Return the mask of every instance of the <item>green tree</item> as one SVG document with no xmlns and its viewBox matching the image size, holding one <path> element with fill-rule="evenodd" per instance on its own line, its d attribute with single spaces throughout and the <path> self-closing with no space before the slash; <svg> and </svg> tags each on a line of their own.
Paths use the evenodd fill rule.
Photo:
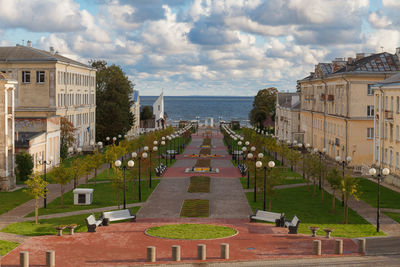
<svg viewBox="0 0 400 267">
<path fill-rule="evenodd" d="M 48 183 L 41 177 L 40 173 L 36 172 L 28 178 L 25 183 L 27 185 L 27 189 L 25 191 L 35 199 L 35 206 L 34 204 L 35 212 L 35 224 L 39 223 L 38 222 L 39 199 L 44 197 L 48 190 L 47 189 L 47 185 Z"/>
<path fill-rule="evenodd" d="M 97 69 L 96 80 L 96 140 L 104 140 L 108 136 L 115 136 L 127 133 L 131 128 L 134 121 L 134 117 L 129 108 L 133 105 L 132 97 L 134 85 L 128 78 L 120 67 L 115 65 L 107 66 L 107 62 L 103 61 L 92 61 L 91 66 Z"/>
<path fill-rule="evenodd" d="M 263 129 L 263 122 L 268 118 L 275 119 L 275 108 L 277 89 L 271 86 L 270 88 L 259 90 L 257 94 L 254 98 L 253 105 L 253 109 L 250 111 L 249 116 L 250 122 L 254 125 L 259 125 L 259 127 Z"/>
<path fill-rule="evenodd" d="M 121 191 L 125 190 L 124 189 L 123 176 L 123 171 L 120 169 L 114 166 L 113 167 L 113 171 L 114 175 L 112 177 L 112 186 L 114 189 L 117 196 L 117 201 L 118 209 L 120 209 L 120 201 Z"/>
<path fill-rule="evenodd" d="M 74 132 L 75 130 L 73 123 L 64 117 L 61 117 L 60 122 L 60 137 L 61 141 L 60 148 L 60 156 L 62 160 L 66 159 L 68 155 L 68 148 L 72 146 L 74 144 L 75 140 Z"/>
<path fill-rule="evenodd" d="M 83 163 L 82 159 L 76 158 L 71 162 L 71 164 L 70 166 L 72 178 L 74 179 L 74 188 L 76 188 L 77 187 L 79 178 L 83 175 L 84 172 Z"/>
<path fill-rule="evenodd" d="M 86 183 L 86 187 L 88 187 L 88 184 L 89 176 L 91 172 L 95 167 L 95 164 L 93 155 L 88 155 L 84 160 L 82 166 L 83 164 L 83 171 L 86 176 L 85 183 Z"/>
<path fill-rule="evenodd" d="M 104 163 L 104 155 L 97 150 L 96 149 L 93 155 L 93 159 L 94 173 L 94 185 L 96 185 L 97 171 Z"/>
<path fill-rule="evenodd" d="M 282 178 L 281 173 L 282 173 L 280 169 L 278 168 L 271 168 L 273 169 L 268 168 L 267 172 L 266 185 L 266 194 L 268 197 L 268 210 L 271 211 L 271 199 L 276 196 L 276 191 L 275 186 L 279 184 Z M 262 187 L 263 189 L 264 191 L 264 187 Z"/>
<path fill-rule="evenodd" d="M 15 169 L 16 176 L 19 181 L 23 181 L 27 180 L 30 175 L 32 174 L 34 165 L 32 155 L 24 151 L 17 154 L 15 160 L 17 165 Z"/>
<path fill-rule="evenodd" d="M 334 213 L 335 213 L 335 207 L 336 191 L 341 188 L 341 183 L 342 177 L 338 170 L 335 168 L 328 173 L 328 174 L 326 178 L 332 190 L 332 203 L 331 212 Z"/>
<path fill-rule="evenodd" d="M 359 191 L 357 179 L 349 175 L 346 175 L 341 181 L 341 188 L 344 198 L 344 223 L 347 224 L 348 222 L 348 201 L 350 197 L 354 197 L 357 201 L 360 193 Z"/>
<path fill-rule="evenodd" d="M 140 113 L 140 119 L 144 121 L 144 127 L 147 128 L 147 126 L 148 120 L 153 118 L 153 113 L 150 106 L 144 106 L 141 112 Z"/>
<path fill-rule="evenodd" d="M 65 185 L 66 185 L 72 180 L 71 169 L 68 168 L 63 165 L 65 164 L 60 164 L 59 166 L 55 167 L 54 168 L 52 172 L 53 176 L 53 179 L 56 183 L 60 185 L 61 201 L 61 206 L 63 209 L 64 205 L 64 201 Z"/>
</svg>

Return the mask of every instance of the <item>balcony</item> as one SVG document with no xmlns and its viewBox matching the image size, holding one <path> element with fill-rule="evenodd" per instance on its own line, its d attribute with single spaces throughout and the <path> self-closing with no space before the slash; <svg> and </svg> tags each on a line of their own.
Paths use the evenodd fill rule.
<svg viewBox="0 0 400 267">
<path fill-rule="evenodd" d="M 320 99 L 321 101 L 325 101 L 326 99 L 326 95 L 325 94 L 321 94 Z"/>
<path fill-rule="evenodd" d="M 393 111 L 389 110 L 385 110 L 385 119 L 389 120 L 393 120 Z"/>
<path fill-rule="evenodd" d="M 328 94 L 328 99 L 326 100 L 330 101 L 334 101 L 334 95 L 330 94 L 329 96 Z"/>
</svg>

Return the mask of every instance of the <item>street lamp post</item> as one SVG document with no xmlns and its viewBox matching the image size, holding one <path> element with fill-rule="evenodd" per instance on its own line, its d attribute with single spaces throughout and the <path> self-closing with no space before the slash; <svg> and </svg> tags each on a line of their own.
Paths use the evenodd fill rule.
<svg viewBox="0 0 400 267">
<path fill-rule="evenodd" d="M 341 160 L 343 159 L 339 156 L 336 156 L 335 160 L 339 163 L 338 164 L 342 165 L 342 176 L 344 180 L 345 172 L 345 168 L 351 161 L 353 159 L 349 156 L 346 157 L 346 160 Z M 344 195 L 342 191 L 342 207 L 344 207 Z"/>
<path fill-rule="evenodd" d="M 242 141 L 238 141 L 237 145 L 238 143 L 238 145 L 236 153 L 237 153 L 236 158 L 236 163 L 238 166 L 239 162 L 239 156 L 240 158 L 239 151 L 241 150 L 239 150 L 242 145 Z"/>
<path fill-rule="evenodd" d="M 321 191 L 322 187 L 322 156 L 324 156 L 326 152 L 326 148 L 325 147 L 321 150 L 323 151 L 318 151 L 320 162 L 320 169 L 319 184 L 319 188 Z"/>
<path fill-rule="evenodd" d="M 151 178 L 152 166 L 151 159 L 152 155 L 152 151 L 156 152 L 158 151 L 158 147 L 156 146 L 154 146 L 152 150 L 151 152 L 150 150 L 150 180 L 149 187 L 152 188 L 152 176 Z"/>
<path fill-rule="evenodd" d="M 149 147 L 148 146 L 144 146 L 143 151 L 144 149 L 144 152 L 148 153 L 150 162 L 149 169 L 149 186 L 150 188 L 151 178 L 151 151 L 149 151 Z"/>
<path fill-rule="evenodd" d="M 139 183 L 138 191 L 139 195 L 139 202 L 141 202 L 141 161 L 142 157 L 144 159 L 148 157 L 146 156 L 148 156 L 146 152 L 143 152 L 141 157 L 138 157 L 139 165 L 138 173 Z M 133 152 L 132 154 L 132 158 L 136 158 L 138 156 L 136 152 Z"/>
<path fill-rule="evenodd" d="M 383 181 L 384 176 L 387 176 L 390 172 L 391 171 L 387 168 L 385 168 L 381 171 L 380 167 L 379 165 L 378 172 L 375 168 L 371 168 L 368 173 L 372 176 L 376 176 L 378 181 L 377 203 L 377 214 L 376 231 L 379 232 L 380 230 L 380 184 L 382 179 Z"/>
<path fill-rule="evenodd" d="M 123 209 L 126 209 L 126 183 L 125 174 L 127 167 L 128 166 L 124 165 L 122 166 L 123 172 Z M 119 160 L 116 160 L 114 164 L 115 164 L 116 167 L 120 168 L 122 164 L 123 163 Z M 129 168 L 133 168 L 134 166 L 134 162 L 133 160 L 129 160 L 128 163 L 127 162 Z"/>
<path fill-rule="evenodd" d="M 38 158 L 37 163 L 44 166 L 44 179 L 45 183 L 47 180 L 47 176 L 46 178 L 47 172 L 47 166 L 52 164 L 53 160 L 53 158 L 51 155 L 48 162 L 46 159 L 42 159 L 41 157 Z M 43 207 L 46 208 L 47 208 L 47 187 L 46 185 L 44 196 L 44 203 Z"/>
<path fill-rule="evenodd" d="M 158 151 L 158 165 L 160 165 L 160 153 L 159 144 L 157 140 L 156 139 L 153 143 L 153 145 L 157 147 L 157 150 L 154 150 L 154 147 L 153 149 L 154 151 Z"/>
<path fill-rule="evenodd" d="M 110 137 L 107 136 L 106 139 L 106 145 L 109 145 Z"/>
<path fill-rule="evenodd" d="M 266 174 L 267 168 L 265 165 L 264 170 L 264 184 L 263 201 L 263 210 L 266 211 Z M 269 161 L 268 163 L 268 167 L 271 169 L 275 166 L 275 162 L 273 161 Z"/>
</svg>

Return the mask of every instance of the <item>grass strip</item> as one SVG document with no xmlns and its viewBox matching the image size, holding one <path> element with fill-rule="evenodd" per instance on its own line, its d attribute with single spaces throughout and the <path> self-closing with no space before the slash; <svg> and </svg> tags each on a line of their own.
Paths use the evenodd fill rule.
<svg viewBox="0 0 400 267">
<path fill-rule="evenodd" d="M 188 200 L 184 200 L 184 201 L 181 211 L 180 217 L 209 217 L 209 200 L 201 199 L 186 199 Z"/>
<path fill-rule="evenodd" d="M 365 178 L 358 178 L 358 184 L 360 195 L 360 199 L 364 201 L 373 207 L 377 207 L 377 201 L 378 187 L 377 183 L 375 183 Z M 381 185 L 380 189 L 381 195 L 380 204 L 381 208 L 387 208 L 400 209 L 400 193 L 398 193 Z"/>
<path fill-rule="evenodd" d="M 200 155 L 210 155 L 211 153 L 211 148 L 202 148 L 200 151 Z"/>
<path fill-rule="evenodd" d="M 19 243 L 13 242 L 2 240 L 0 240 L 0 256 L 4 256 L 5 255 L 15 248 L 19 245 Z"/>
<path fill-rule="evenodd" d="M 11 224 L 2 229 L 1 232 L 4 232 L 29 236 L 55 235 L 58 231 L 54 228 L 59 225 L 77 224 L 79 225 L 75 230 L 75 232 L 86 232 L 87 228 L 85 220 L 91 213 L 87 213 L 89 214 L 85 214 L 63 217 L 59 218 L 45 219 L 40 219 L 37 225 L 32 221 L 20 222 Z M 137 213 L 140 207 L 132 207 L 131 209 L 133 213 Z M 99 211 L 99 213 L 95 213 L 95 217 L 99 218 L 101 214 Z M 69 231 L 67 228 L 63 231 L 66 235 Z M 117 222 L 123 222 L 122 220 Z"/>
<path fill-rule="evenodd" d="M 12 192 L 0 192 L 0 214 L 6 213 L 7 212 L 24 203 L 32 199 L 28 194 L 23 191 L 23 189 L 19 189 Z"/>
<path fill-rule="evenodd" d="M 211 163 L 211 159 L 206 159 L 200 158 L 202 159 L 197 159 L 195 166 L 196 167 L 210 167 Z"/>
<path fill-rule="evenodd" d="M 238 232 L 234 229 L 229 227 L 223 226 L 204 224 L 174 224 L 170 225 L 166 225 L 149 228 L 146 233 L 152 236 L 175 239 L 185 239 L 189 240 L 200 239 L 213 239 L 220 238 L 229 237 L 236 234 Z"/>
<path fill-rule="evenodd" d="M 93 201 L 91 205 L 73 205 L 73 195 L 72 191 L 65 193 L 64 198 L 64 208 L 61 207 L 61 198 L 59 197 L 48 203 L 46 209 L 42 208 L 39 209 L 39 216 L 43 215 L 75 211 L 88 209 L 92 209 L 117 205 L 117 196 L 113 187 L 111 183 L 100 183 L 95 186 L 93 184 L 89 184 L 89 188 L 94 188 L 93 197 Z M 141 181 L 142 197 L 142 202 L 145 202 L 160 181 L 161 180 L 152 180 L 152 188 L 149 188 L 147 181 L 143 180 Z M 127 182 L 126 201 L 127 204 L 138 203 L 138 194 L 136 191 L 136 197 L 134 200 L 133 191 L 133 187 L 132 182 Z M 122 207 L 123 197 L 123 193 L 121 190 L 120 197 L 120 204 Z M 32 212 L 25 217 L 30 217 L 34 216 L 34 212 Z M 86 188 L 86 185 L 80 185 L 79 188 Z"/>
<path fill-rule="evenodd" d="M 337 237 L 342 237 L 351 238 L 373 236 L 380 236 L 385 234 L 382 232 L 376 233 L 376 227 L 370 224 L 353 210 L 349 208 L 349 224 L 343 224 L 344 218 L 344 210 L 339 200 L 335 199 L 335 213 L 331 213 L 331 195 L 324 191 L 324 202 L 321 203 L 319 189 L 315 197 L 312 194 L 312 186 L 304 186 L 300 187 L 290 188 L 276 190 L 276 194 L 271 200 L 271 212 L 285 213 L 286 220 L 291 220 L 295 214 L 300 220 L 299 233 L 306 234 L 311 234 L 311 230 L 307 229 L 311 226 L 320 226 L 319 235 L 325 235 L 323 228 L 333 228 L 332 236 Z M 250 205 L 253 211 L 262 210 L 263 206 L 262 192 L 261 191 L 256 202 L 253 202 L 253 193 L 246 193 Z M 267 209 L 268 207 L 269 196 L 267 196 Z"/>
<path fill-rule="evenodd" d="M 188 190 L 189 193 L 209 193 L 210 191 L 210 177 L 206 176 L 192 176 L 194 177 L 190 177 L 190 182 Z"/>
<path fill-rule="evenodd" d="M 203 141 L 202 145 L 205 146 L 211 146 L 211 138 L 204 138 Z"/>
<path fill-rule="evenodd" d="M 399 224 L 400 222 L 400 213 L 384 212 L 383 213 L 392 219 L 398 222 Z"/>
</svg>

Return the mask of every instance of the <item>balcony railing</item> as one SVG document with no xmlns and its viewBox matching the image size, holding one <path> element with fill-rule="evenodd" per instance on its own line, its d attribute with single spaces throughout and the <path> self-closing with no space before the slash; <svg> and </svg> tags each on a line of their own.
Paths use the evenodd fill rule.
<svg viewBox="0 0 400 267">
<path fill-rule="evenodd" d="M 329 96 L 328 94 L 328 99 L 326 100 L 330 101 L 334 101 L 334 95 L 330 94 Z"/>
<path fill-rule="evenodd" d="M 388 119 L 393 120 L 393 111 L 389 110 L 385 110 L 385 119 Z"/>
</svg>

